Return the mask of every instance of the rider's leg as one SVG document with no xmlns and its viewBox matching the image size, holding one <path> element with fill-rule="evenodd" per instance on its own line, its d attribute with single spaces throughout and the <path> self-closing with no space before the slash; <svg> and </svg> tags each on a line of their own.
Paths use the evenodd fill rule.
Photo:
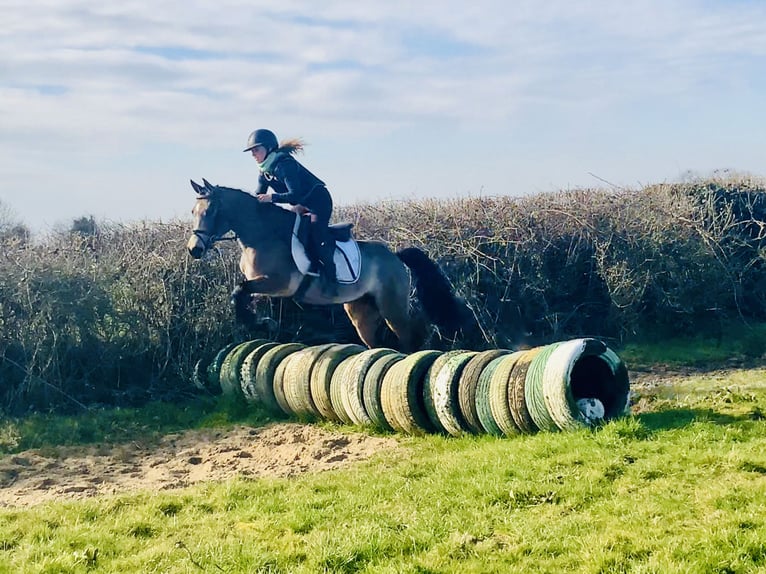
<svg viewBox="0 0 766 574">
<path fill-rule="evenodd" d="M 322 225 L 318 220 L 316 223 L 312 223 L 312 228 L 316 228 L 314 232 L 317 242 L 319 259 L 322 265 L 321 275 L 322 277 L 322 290 L 325 295 L 333 297 L 337 295 L 336 270 L 334 261 L 335 245 L 335 241 L 331 236 L 326 224 Z"/>
</svg>

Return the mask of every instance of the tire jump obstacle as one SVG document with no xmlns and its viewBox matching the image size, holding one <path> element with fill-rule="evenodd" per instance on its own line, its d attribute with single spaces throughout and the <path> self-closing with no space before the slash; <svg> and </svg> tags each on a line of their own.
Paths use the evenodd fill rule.
<svg viewBox="0 0 766 574">
<path fill-rule="evenodd" d="M 596 338 L 579 338 L 519 351 L 496 349 L 478 352 L 465 350 L 445 351 L 425 350 L 406 355 L 390 349 L 380 348 L 371 349 L 355 344 L 328 344 L 309 346 L 298 343 L 277 343 L 262 339 L 230 344 L 220 350 L 209 363 L 197 362 L 192 381 L 200 389 L 257 404 L 274 413 L 295 416 L 302 419 L 324 419 L 349 424 L 368 425 L 409 434 L 446 433 L 456 436 L 466 433 L 486 433 L 503 436 L 542 431 L 574 430 L 595 425 L 629 413 L 629 381 L 627 369 L 617 354 Z"/>
</svg>

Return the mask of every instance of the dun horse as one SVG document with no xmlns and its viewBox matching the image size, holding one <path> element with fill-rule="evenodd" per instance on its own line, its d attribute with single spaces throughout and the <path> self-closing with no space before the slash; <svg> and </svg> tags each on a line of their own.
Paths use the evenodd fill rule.
<svg viewBox="0 0 766 574">
<path fill-rule="evenodd" d="M 240 190 L 210 184 L 203 179 L 204 185 L 190 182 L 198 197 L 192 211 L 195 230 L 186 244 L 190 255 L 198 260 L 219 238 L 233 230 L 241 248 L 240 268 L 246 279 L 231 293 L 239 319 L 245 315 L 251 295 L 256 294 L 277 297 L 293 297 L 311 304 L 331 304 L 342 303 L 361 340 L 369 347 L 383 346 L 379 328 L 382 320 L 398 338 L 400 351 L 410 352 L 423 347 L 428 331 L 425 318 L 411 310 L 410 295 L 413 286 L 428 320 L 439 328 L 442 334 L 451 337 L 455 335 L 470 312 L 454 294 L 449 283 L 437 265 L 422 250 L 412 247 L 394 253 L 384 243 L 377 241 L 348 241 L 359 261 L 354 269 L 347 256 L 340 259 L 339 276 L 343 267 L 347 267 L 352 275 L 339 283 L 337 297 L 330 299 L 323 295 L 318 282 L 307 276 L 305 266 L 300 265 L 302 250 L 294 248 L 300 220 L 306 218 L 272 203 L 261 203 L 252 195 Z M 334 226 L 334 233 L 350 240 L 350 225 Z"/>
</svg>

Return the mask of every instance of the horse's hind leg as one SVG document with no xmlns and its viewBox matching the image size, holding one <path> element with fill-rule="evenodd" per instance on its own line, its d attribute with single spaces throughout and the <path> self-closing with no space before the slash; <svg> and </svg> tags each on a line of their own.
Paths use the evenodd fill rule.
<svg viewBox="0 0 766 574">
<path fill-rule="evenodd" d="M 377 335 L 378 330 L 382 322 L 382 317 L 371 296 L 365 296 L 357 300 L 350 302 L 344 304 L 344 308 L 356 330 L 360 338 L 368 347 L 373 348 L 378 344 Z"/>
<path fill-rule="evenodd" d="M 406 352 L 412 352 L 418 350 L 424 343 L 427 332 L 425 322 L 419 317 L 413 316 L 410 312 L 408 292 L 399 289 L 400 292 L 392 291 L 380 293 L 376 299 L 377 308 L 388 326 L 398 338 L 400 350 Z"/>
</svg>

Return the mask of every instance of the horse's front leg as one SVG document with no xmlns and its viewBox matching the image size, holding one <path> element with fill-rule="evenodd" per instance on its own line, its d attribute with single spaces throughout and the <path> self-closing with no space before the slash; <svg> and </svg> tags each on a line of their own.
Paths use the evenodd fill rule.
<svg viewBox="0 0 766 574">
<path fill-rule="evenodd" d="M 246 324 L 252 322 L 253 318 L 252 314 L 249 310 L 249 305 L 253 295 L 271 295 L 280 296 L 285 289 L 286 282 L 283 277 L 263 275 L 252 279 L 247 279 L 243 281 L 235 287 L 231 294 L 231 302 L 234 307 L 236 317 L 238 322 Z"/>
</svg>

